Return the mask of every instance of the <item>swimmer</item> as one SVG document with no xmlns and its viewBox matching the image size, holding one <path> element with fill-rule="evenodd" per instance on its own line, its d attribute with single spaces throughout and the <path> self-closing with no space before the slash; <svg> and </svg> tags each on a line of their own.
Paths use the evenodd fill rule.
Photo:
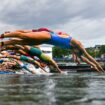
<svg viewBox="0 0 105 105">
<path fill-rule="evenodd" d="M 79 51 L 83 53 L 83 54 L 88 60 L 94 64 L 95 65 L 89 64 L 95 68 L 98 68 L 96 69 L 98 72 L 103 71 L 103 69 L 99 63 L 90 55 L 88 53 L 84 47 L 81 42 L 70 36 L 64 35 L 60 34 L 62 35 L 60 35 L 52 31 L 50 32 L 46 31 L 30 32 L 25 33 L 17 31 L 13 31 L 15 32 L 6 33 L 2 34 L 1 37 L 2 38 L 14 38 L 12 37 L 19 38 L 21 39 L 19 40 L 15 40 L 17 39 L 13 40 L 11 39 L 11 40 L 0 42 L 0 46 L 2 47 L 3 46 L 12 44 L 12 45 L 16 44 L 25 45 L 34 45 L 45 44 L 49 44 L 60 47 L 61 48 L 70 49 L 74 48 L 75 50 L 75 48 Z"/>
<path fill-rule="evenodd" d="M 43 62 L 45 66 L 45 64 L 51 67 L 52 65 L 53 67 L 54 68 L 58 71 L 56 72 L 62 73 L 62 72 L 55 61 L 50 57 L 42 52 L 38 47 L 38 45 L 36 49 L 36 47 L 27 46 L 13 45 L 15 46 L 11 45 L 9 45 L 4 48 L 2 49 L 6 50 L 11 49 L 11 50 L 15 50 L 23 55 L 28 56 L 29 56 L 34 59 L 34 56 L 38 57 L 40 60 L 42 65 Z"/>
<path fill-rule="evenodd" d="M 36 61 L 31 58 L 27 57 L 23 55 L 19 56 L 13 55 L 6 55 L 8 56 L 3 55 L 5 56 L 0 56 L 0 58 L 12 58 L 23 61 L 27 61 L 26 62 L 34 64 L 36 66 L 40 67 L 41 68 L 43 73 L 47 73 L 46 70 L 45 70 L 41 67 L 40 63 Z M 34 74 L 36 73 L 32 71 L 33 75 Z"/>
</svg>

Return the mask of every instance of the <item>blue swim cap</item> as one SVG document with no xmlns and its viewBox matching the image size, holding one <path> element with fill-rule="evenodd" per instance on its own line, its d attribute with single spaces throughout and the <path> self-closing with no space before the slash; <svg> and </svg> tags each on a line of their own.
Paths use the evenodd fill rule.
<svg viewBox="0 0 105 105">
<path fill-rule="evenodd" d="M 1 63 L 3 63 L 5 61 L 1 59 L 0 62 Z"/>
</svg>

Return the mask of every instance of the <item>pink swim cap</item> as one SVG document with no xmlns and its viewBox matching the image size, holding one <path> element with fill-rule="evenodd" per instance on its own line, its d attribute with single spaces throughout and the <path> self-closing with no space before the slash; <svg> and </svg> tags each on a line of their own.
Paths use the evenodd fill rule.
<svg viewBox="0 0 105 105">
<path fill-rule="evenodd" d="M 47 28 L 40 28 L 38 29 L 33 29 L 32 32 L 38 32 L 42 31 L 53 32 Z"/>
</svg>

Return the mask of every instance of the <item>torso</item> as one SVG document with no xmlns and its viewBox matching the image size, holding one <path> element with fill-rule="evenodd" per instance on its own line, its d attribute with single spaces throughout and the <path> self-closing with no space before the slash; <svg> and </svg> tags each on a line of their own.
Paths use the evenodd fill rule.
<svg viewBox="0 0 105 105">
<path fill-rule="evenodd" d="M 66 49 L 70 49 L 71 45 L 70 47 L 70 43 L 72 38 L 70 36 L 64 35 L 59 35 L 55 33 L 51 32 L 50 35 L 51 33 L 51 39 L 47 42 L 44 43 L 53 45 Z"/>
</svg>

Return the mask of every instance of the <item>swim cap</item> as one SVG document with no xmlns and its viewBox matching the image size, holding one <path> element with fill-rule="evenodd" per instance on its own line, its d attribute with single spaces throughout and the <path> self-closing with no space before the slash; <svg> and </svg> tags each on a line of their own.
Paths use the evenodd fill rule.
<svg viewBox="0 0 105 105">
<path fill-rule="evenodd" d="M 38 32 L 42 31 L 53 32 L 47 28 L 40 28 L 38 29 L 33 29 L 32 32 Z"/>
</svg>

